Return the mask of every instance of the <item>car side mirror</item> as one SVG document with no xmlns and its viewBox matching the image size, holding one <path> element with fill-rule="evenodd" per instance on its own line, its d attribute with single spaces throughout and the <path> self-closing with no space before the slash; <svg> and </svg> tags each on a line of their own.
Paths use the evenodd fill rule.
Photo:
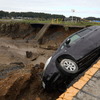
<svg viewBox="0 0 100 100">
<path fill-rule="evenodd" d="M 69 39 L 67 39 L 66 42 L 67 46 L 69 44 L 71 40 Z"/>
</svg>

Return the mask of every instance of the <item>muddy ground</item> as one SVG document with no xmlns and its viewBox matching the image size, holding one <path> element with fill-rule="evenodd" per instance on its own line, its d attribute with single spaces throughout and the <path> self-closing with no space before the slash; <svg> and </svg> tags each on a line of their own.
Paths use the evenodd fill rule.
<svg viewBox="0 0 100 100">
<path fill-rule="evenodd" d="M 83 28 L 78 27 L 72 27 L 65 29 L 66 28 L 60 25 L 52 25 L 46 30 L 44 35 L 41 37 L 39 41 L 36 41 L 35 38 L 36 36 L 43 26 L 43 24 L 21 24 L 15 23 L 11 24 L 7 23 L 0 23 L 0 100 L 54 100 L 62 93 L 60 93 L 57 91 L 52 93 L 48 93 L 43 89 L 41 81 L 41 75 L 43 70 L 44 64 L 49 57 L 52 56 L 52 55 L 59 46 L 62 41 L 68 36 L 73 33 Z"/>
</svg>

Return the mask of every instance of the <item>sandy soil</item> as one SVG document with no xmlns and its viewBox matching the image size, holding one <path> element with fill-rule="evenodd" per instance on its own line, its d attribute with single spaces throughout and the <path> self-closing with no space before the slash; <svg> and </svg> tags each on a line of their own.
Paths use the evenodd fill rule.
<svg viewBox="0 0 100 100">
<path fill-rule="evenodd" d="M 5 38 L 0 38 L 0 53 L 1 51 L 0 56 L 0 64 L 9 64 L 13 62 L 22 62 L 26 65 L 31 64 L 36 64 L 41 62 L 45 63 L 46 59 L 51 56 L 54 52 L 54 50 L 48 50 L 37 47 L 39 46 L 35 47 L 34 48 L 34 43 L 25 43 L 25 41 L 23 40 L 12 40 L 9 38 L 3 37 Z M 26 51 L 32 52 L 32 57 L 28 58 L 26 56 Z M 35 58 L 35 62 L 34 60 Z"/>
</svg>

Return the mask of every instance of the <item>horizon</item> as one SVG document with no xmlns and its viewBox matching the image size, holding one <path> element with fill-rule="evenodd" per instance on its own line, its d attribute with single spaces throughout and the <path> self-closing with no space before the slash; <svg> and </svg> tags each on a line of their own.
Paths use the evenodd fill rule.
<svg viewBox="0 0 100 100">
<path fill-rule="evenodd" d="M 4 0 L 0 0 L 1 1 L 0 4 L 0 10 L 11 12 L 30 12 L 45 13 L 54 14 L 63 15 L 67 17 L 72 16 L 77 16 L 82 18 L 89 17 L 94 17 L 99 18 L 100 16 L 100 10 L 99 12 L 100 7 L 100 5 L 99 7 L 100 2 L 99 0 L 95 1 L 96 0 L 87 0 L 89 1 L 85 0 L 84 1 L 80 0 L 74 0 L 74 3 L 73 0 L 67 1 L 69 0 L 61 0 L 63 1 L 57 0 L 47 0 L 49 1 L 43 0 L 20 0 L 22 1 L 18 0 L 13 0 L 15 1 L 11 0 L 8 1 Z"/>
<path fill-rule="evenodd" d="M 41 13 L 54 15 L 61 15 L 61 14 L 56 14 L 52 13 L 54 14 L 51 13 L 39 12 L 28 11 L 24 12 L 26 11 L 10 11 L 0 10 L 0 11 L 9 12 L 9 13 L 13 12 L 17 13 L 16 12 L 22 13 L 20 12 L 25 13 L 23 12 L 27 13 L 29 12 L 36 13 Z M 85 18 L 92 17 L 96 18 L 100 18 L 100 17 L 90 16 L 86 16 L 88 17 L 82 17 Z M 62 14 L 63 16 L 64 16 L 67 18 L 72 16 L 68 16 L 66 17 L 66 16 Z M 74 16 L 73 14 L 73 17 L 78 17 L 83 18 L 79 16 Z"/>
</svg>

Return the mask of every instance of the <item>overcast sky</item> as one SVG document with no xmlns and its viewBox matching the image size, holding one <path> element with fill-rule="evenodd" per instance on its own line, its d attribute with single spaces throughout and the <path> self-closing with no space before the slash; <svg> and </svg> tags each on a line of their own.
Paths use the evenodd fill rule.
<svg viewBox="0 0 100 100">
<path fill-rule="evenodd" d="M 36 12 L 41 12 L 55 14 L 62 14 L 66 16 L 66 17 L 70 16 L 74 15 L 72 16 L 87 17 L 91 16 L 96 17 L 100 17 L 100 0 L 0 0 L 0 10 L 9 11 L 9 12 L 13 11 L 22 12 L 29 12 L 27 11 Z M 72 9 L 76 10 L 74 11 L 76 12 L 72 13 Z"/>
</svg>

